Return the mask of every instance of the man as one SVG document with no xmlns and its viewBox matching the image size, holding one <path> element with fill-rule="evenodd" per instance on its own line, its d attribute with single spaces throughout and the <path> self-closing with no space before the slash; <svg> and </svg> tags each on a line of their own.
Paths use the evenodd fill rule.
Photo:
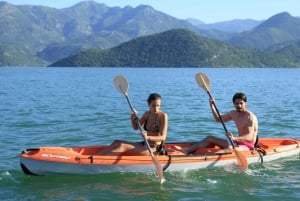
<svg viewBox="0 0 300 201">
<path fill-rule="evenodd" d="M 231 133 L 227 133 L 226 136 L 232 139 L 232 140 L 237 147 L 242 150 L 253 150 L 258 131 L 258 121 L 256 116 L 251 111 L 247 110 L 246 106 L 247 102 L 247 96 L 243 93 L 236 93 L 232 99 L 235 109 L 226 114 L 221 115 L 223 122 L 226 122 L 232 120 L 235 122 L 238 132 L 238 136 L 236 137 Z M 232 148 L 231 144 L 228 139 L 224 139 L 209 135 L 201 141 L 196 143 L 189 147 L 178 148 L 187 154 L 192 153 L 198 149 L 207 147 L 217 145 L 224 149 L 227 148 L 231 149 Z M 211 98 L 209 101 L 213 116 L 217 122 L 221 122 L 218 116 L 216 109 L 214 105 L 215 100 Z"/>
</svg>

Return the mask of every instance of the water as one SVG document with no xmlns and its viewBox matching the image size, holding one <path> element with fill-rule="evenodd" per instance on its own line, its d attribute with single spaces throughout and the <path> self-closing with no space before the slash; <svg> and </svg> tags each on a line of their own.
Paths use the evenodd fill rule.
<svg viewBox="0 0 300 201">
<path fill-rule="evenodd" d="M 220 112 L 226 112 L 232 109 L 231 97 L 237 91 L 245 92 L 248 97 L 248 108 L 257 114 L 259 121 L 259 132 L 261 137 L 288 137 L 299 138 L 300 118 L 300 69 L 196 69 L 116 68 L 0 68 L 0 148 L 0 200 L 82 200 L 86 201 L 105 200 L 177 200 L 185 201 L 198 200 L 283 200 L 297 200 L 300 195 L 300 157 L 296 156 L 259 165 L 251 165 L 246 173 L 240 173 L 231 168 L 214 168 L 181 172 L 165 173 L 166 182 L 162 186 L 158 184 L 155 173 L 144 174 L 124 173 L 90 176 L 61 175 L 42 177 L 27 176 L 20 170 L 18 155 L 23 149 L 42 146 L 63 146 L 108 144 L 115 139 L 141 140 L 139 135 L 130 128 L 130 110 L 125 98 L 115 88 L 112 81 L 116 75 L 124 75 L 129 81 L 129 96 L 135 108 L 141 113 L 147 110 L 146 100 L 149 93 L 158 91 L 163 97 L 162 109 L 169 114 L 169 124 L 168 141 L 188 141 L 201 139 L 209 133 L 224 137 L 224 131 L 221 125 L 214 122 L 210 112 L 207 93 L 196 85 L 194 74 L 202 71 L 207 74 L 211 82 L 210 88 Z M 227 123 L 228 131 L 236 132 L 235 127 L 232 123 Z"/>
</svg>

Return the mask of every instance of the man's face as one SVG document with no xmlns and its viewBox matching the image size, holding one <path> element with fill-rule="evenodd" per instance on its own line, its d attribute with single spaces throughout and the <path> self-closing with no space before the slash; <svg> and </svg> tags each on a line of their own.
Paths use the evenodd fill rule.
<svg viewBox="0 0 300 201">
<path fill-rule="evenodd" d="M 246 106 L 246 102 L 244 100 L 240 99 L 235 99 L 234 104 L 234 105 L 236 109 L 236 111 L 241 112 L 245 111 Z"/>
</svg>

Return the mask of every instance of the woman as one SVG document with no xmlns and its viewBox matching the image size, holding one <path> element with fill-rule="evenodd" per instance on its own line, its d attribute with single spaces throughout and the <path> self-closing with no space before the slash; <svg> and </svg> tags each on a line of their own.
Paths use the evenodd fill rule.
<svg viewBox="0 0 300 201">
<path fill-rule="evenodd" d="M 164 112 L 160 110 L 162 98 L 159 94 L 155 93 L 151 93 L 148 98 L 147 101 L 149 107 L 149 111 L 146 111 L 140 119 L 138 120 L 137 116 L 137 112 L 132 112 L 131 117 L 131 123 L 134 130 L 138 130 L 140 125 L 143 129 L 142 133 L 141 131 L 141 136 L 148 141 L 151 149 L 153 153 L 159 153 L 165 140 L 166 140 L 168 124 L 168 115 Z M 145 141 L 139 142 L 131 142 L 119 140 L 115 140 L 111 145 L 99 151 L 97 154 L 98 155 L 149 155 L 149 151 L 146 145 Z"/>
</svg>

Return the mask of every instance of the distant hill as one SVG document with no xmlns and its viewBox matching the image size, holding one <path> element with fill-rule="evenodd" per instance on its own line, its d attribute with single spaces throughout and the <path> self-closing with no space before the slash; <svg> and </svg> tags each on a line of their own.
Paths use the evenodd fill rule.
<svg viewBox="0 0 300 201">
<path fill-rule="evenodd" d="M 42 64 L 43 66 L 46 65 L 48 64 L 41 59 L 37 58 L 32 55 L 25 52 L 22 52 L 18 49 L 10 46 L 0 45 L 0 66 L 34 66 L 38 63 Z M 20 63 L 24 64 L 25 65 L 20 65 Z"/>
<path fill-rule="evenodd" d="M 241 19 L 227 21 L 214 23 L 204 23 L 201 21 L 194 19 L 189 18 L 189 19 L 186 20 L 189 22 L 200 29 L 205 30 L 217 30 L 228 33 L 240 33 L 242 32 L 251 30 L 263 22 L 264 21 L 260 21 L 249 19 L 245 19 L 241 20 Z"/>
<path fill-rule="evenodd" d="M 267 50 L 271 48 L 274 50 L 278 44 L 278 50 L 284 47 L 283 44 L 286 46 L 290 45 L 299 40 L 300 40 L 300 18 L 296 17 L 292 17 L 288 12 L 284 12 L 279 14 L 278 14 L 271 17 L 258 26 L 252 30 L 242 33 L 231 38 L 228 42 L 234 45 L 254 48 L 262 50 Z"/>
<path fill-rule="evenodd" d="M 274 52 L 275 53 L 287 59 L 291 62 L 296 63 L 294 64 L 298 63 L 299 65 L 300 61 L 300 40 L 294 43 L 284 47 Z"/>
<path fill-rule="evenodd" d="M 122 44 L 119 46 L 106 50 L 93 50 L 85 51 L 70 57 L 61 60 L 50 65 L 52 67 L 70 67 L 79 66 L 83 67 L 87 66 L 100 67 L 159 67 L 281 67 L 294 65 L 284 58 L 274 54 L 266 53 L 246 48 L 238 48 L 219 41 L 209 39 L 202 37 L 191 31 L 182 29 L 176 29 L 161 33 L 137 38 Z"/>
</svg>

